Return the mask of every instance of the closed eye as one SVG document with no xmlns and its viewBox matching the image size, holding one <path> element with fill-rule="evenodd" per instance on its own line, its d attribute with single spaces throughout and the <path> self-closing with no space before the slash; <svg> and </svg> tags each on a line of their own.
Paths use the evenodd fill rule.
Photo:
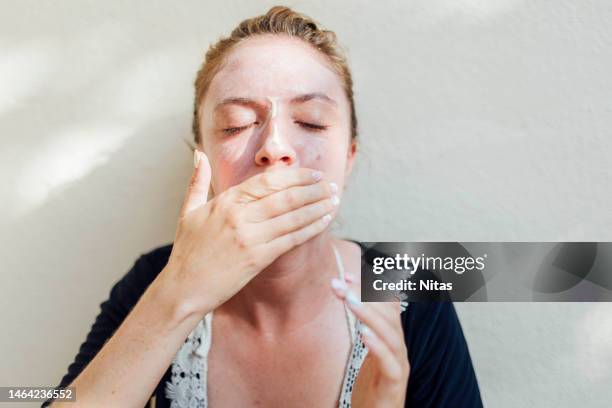
<svg viewBox="0 0 612 408">
<path fill-rule="evenodd" d="M 298 124 L 304 128 L 313 131 L 320 131 L 327 130 L 328 126 L 309 123 L 300 121 L 294 122 Z M 258 125 L 258 121 L 252 124 L 239 127 L 234 127 L 222 129 L 223 133 L 227 135 L 233 135 L 238 133 L 248 128 L 253 124 Z"/>
<path fill-rule="evenodd" d="M 222 129 L 223 133 L 227 135 L 231 135 L 236 134 L 248 128 L 254 124 L 256 125 L 259 123 L 257 122 L 253 122 L 255 123 L 239 127 L 234 127 Z"/>
<path fill-rule="evenodd" d="M 234 134 L 239 132 L 247 128 L 247 126 L 242 126 L 244 127 L 236 127 L 223 129 L 223 132 L 226 134 Z"/>
<path fill-rule="evenodd" d="M 329 127 L 327 126 L 314 124 L 305 122 L 297 121 L 295 122 L 299 124 L 299 125 L 307 129 L 315 131 L 322 131 L 327 129 Z"/>
</svg>

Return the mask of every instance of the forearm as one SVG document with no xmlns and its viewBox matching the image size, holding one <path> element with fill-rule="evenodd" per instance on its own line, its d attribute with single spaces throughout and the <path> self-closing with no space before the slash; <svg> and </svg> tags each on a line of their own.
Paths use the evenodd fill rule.
<svg viewBox="0 0 612 408">
<path fill-rule="evenodd" d="M 70 385 L 76 389 L 76 404 L 71 402 L 70 407 L 86 406 L 90 407 L 101 406 L 143 407 L 151 395 L 185 339 L 203 316 L 202 311 L 197 312 L 189 310 L 177 297 L 165 269 L 145 292 L 121 325 L 96 356 Z M 55 407 L 65 406 L 58 402 L 51 405 Z"/>
</svg>

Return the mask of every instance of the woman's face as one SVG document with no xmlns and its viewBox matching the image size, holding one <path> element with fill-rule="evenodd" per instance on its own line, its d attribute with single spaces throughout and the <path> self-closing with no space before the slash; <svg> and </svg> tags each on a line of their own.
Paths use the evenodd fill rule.
<svg viewBox="0 0 612 408">
<path fill-rule="evenodd" d="M 212 170 L 212 189 L 216 195 L 256 174 L 282 167 L 306 167 L 323 171 L 329 181 L 337 182 L 340 192 L 351 170 L 356 150 L 356 143 L 350 140 L 350 107 L 339 78 L 328 65 L 326 57 L 300 39 L 277 35 L 266 35 L 243 40 L 228 55 L 222 68 L 215 76 L 199 109 L 203 151 L 208 155 Z"/>
</svg>

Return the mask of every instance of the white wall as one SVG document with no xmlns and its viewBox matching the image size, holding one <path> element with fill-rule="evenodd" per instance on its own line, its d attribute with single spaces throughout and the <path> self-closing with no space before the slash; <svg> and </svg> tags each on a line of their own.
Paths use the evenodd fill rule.
<svg viewBox="0 0 612 408">
<path fill-rule="evenodd" d="M 362 146 L 361 158 L 344 204 L 339 234 L 367 241 L 516 241 L 611 240 L 612 122 L 612 3 L 606 0 L 556 1 L 476 0 L 362 1 L 311 1 L 287 2 L 336 31 L 348 51 L 355 77 Z M 1 271 L 0 304 L 2 320 L 0 385 L 55 385 L 76 352 L 111 285 L 125 273 L 139 254 L 170 241 L 191 164 L 190 153 L 181 139 L 189 139 L 193 76 L 208 45 L 244 18 L 263 13 L 277 1 L 254 2 L 156 1 L 109 2 L 79 1 L 4 1 L 0 15 L 0 133 Z M 459 309 L 487 407 L 608 407 L 612 400 L 612 304 L 459 304 Z"/>
</svg>

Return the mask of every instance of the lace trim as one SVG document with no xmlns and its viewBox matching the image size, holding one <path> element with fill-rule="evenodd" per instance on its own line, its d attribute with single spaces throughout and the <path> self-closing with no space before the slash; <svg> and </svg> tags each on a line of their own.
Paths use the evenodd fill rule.
<svg viewBox="0 0 612 408">
<path fill-rule="evenodd" d="M 166 382 L 165 393 L 170 402 L 170 408 L 207 408 L 207 356 L 210 349 L 212 336 L 212 322 L 213 312 L 209 312 L 198 324 L 187 338 L 173 359 L 170 380 Z M 347 363 L 338 408 L 350 408 L 353 387 L 359 371 L 368 351 L 361 339 L 362 324 L 345 304 L 352 345 L 351 354 Z M 344 265 L 336 247 L 332 244 L 336 259 L 340 279 L 344 280 Z M 400 303 L 402 313 L 408 308 L 408 303 L 404 299 Z"/>
<path fill-rule="evenodd" d="M 355 336 L 353 339 L 353 346 L 346 369 L 340 398 L 338 407 L 343 408 L 351 408 L 352 393 L 353 387 L 362 364 L 367 354 L 368 350 L 367 348 L 361 339 L 361 322 L 357 318 L 355 326 Z"/>
<path fill-rule="evenodd" d="M 173 359 L 171 373 L 171 380 L 167 381 L 165 390 L 166 396 L 169 399 L 171 408 L 180 408 L 185 407 L 194 408 L 207 407 L 207 368 L 206 359 L 210 346 L 210 341 L 212 337 L 212 311 L 202 319 L 190 334 Z"/>
</svg>

